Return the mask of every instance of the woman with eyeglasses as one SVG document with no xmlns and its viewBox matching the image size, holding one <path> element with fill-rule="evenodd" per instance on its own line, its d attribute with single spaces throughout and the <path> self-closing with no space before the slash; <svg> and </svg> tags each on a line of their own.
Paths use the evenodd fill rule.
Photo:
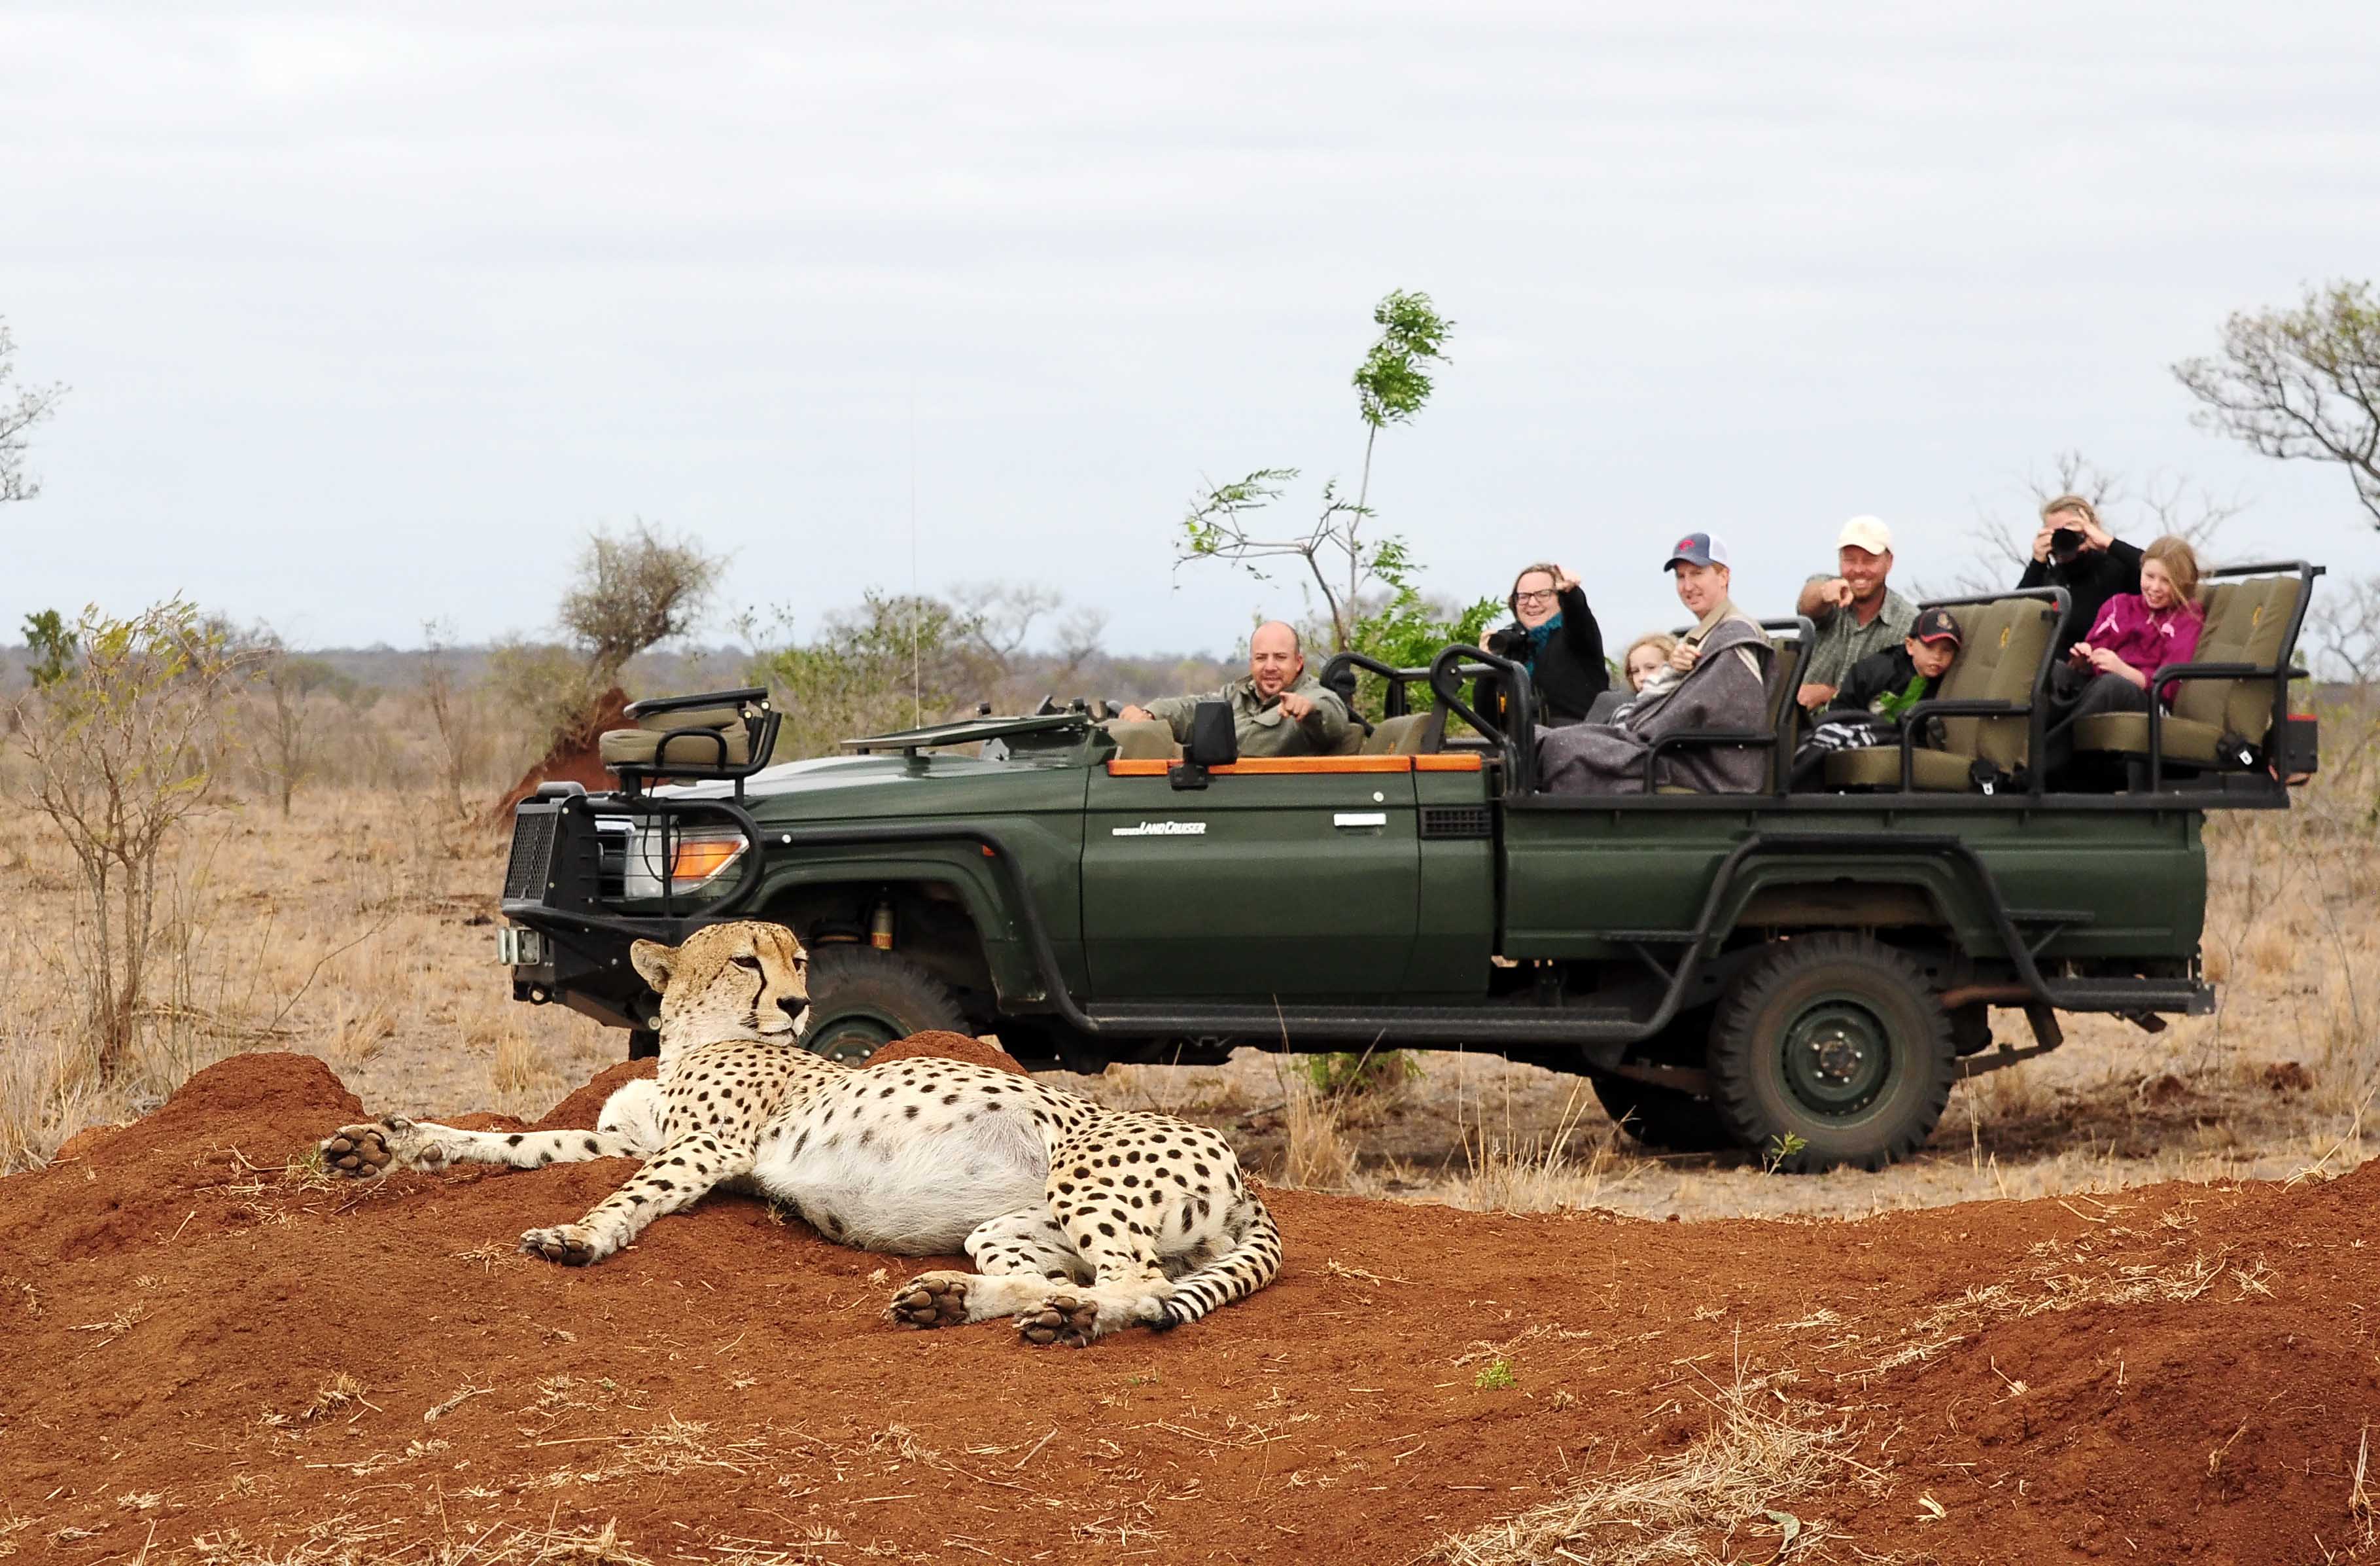
<svg viewBox="0 0 2380 1566">
<path fill-rule="evenodd" d="M 1507 600 L 1515 620 L 1487 638 L 1487 650 L 1527 667 L 1536 703 L 1536 722 L 1549 727 L 1580 723 L 1609 683 L 1600 628 L 1576 580 L 1557 564 L 1539 563 L 1528 566 L 1517 575 Z M 1482 689 L 1478 694 L 1492 703 L 1496 717 L 1502 717 L 1502 692 Z"/>
</svg>

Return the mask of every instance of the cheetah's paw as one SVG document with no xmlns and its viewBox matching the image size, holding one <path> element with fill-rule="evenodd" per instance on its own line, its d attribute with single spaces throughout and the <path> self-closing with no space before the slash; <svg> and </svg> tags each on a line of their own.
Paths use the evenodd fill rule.
<svg viewBox="0 0 2380 1566">
<path fill-rule="evenodd" d="M 1038 1310 L 1026 1312 L 1016 1318 L 1020 1336 L 1026 1343 L 1038 1346 L 1086 1347 L 1099 1335 L 1098 1304 L 1093 1301 L 1062 1294 L 1053 1294 Z"/>
<path fill-rule="evenodd" d="M 969 1321 L 967 1297 L 970 1279 L 966 1275 L 954 1273 L 929 1273 L 914 1278 L 897 1292 L 886 1314 L 889 1319 L 902 1326 L 921 1329 L 960 1325 Z"/>
<path fill-rule="evenodd" d="M 591 1230 L 583 1225 L 572 1224 L 532 1230 L 521 1235 L 519 1248 L 523 1254 L 536 1255 L 565 1266 L 583 1266 L 594 1264 L 609 1254 Z"/>
<path fill-rule="evenodd" d="M 406 1163 L 404 1153 L 413 1123 L 393 1116 L 377 1123 L 345 1126 L 318 1144 L 326 1170 L 333 1175 L 359 1180 L 372 1179 Z"/>
</svg>

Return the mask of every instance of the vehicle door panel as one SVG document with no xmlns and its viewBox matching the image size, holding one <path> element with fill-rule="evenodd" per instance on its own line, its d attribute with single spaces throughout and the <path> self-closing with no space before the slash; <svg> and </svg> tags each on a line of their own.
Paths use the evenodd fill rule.
<svg viewBox="0 0 2380 1566">
<path fill-rule="evenodd" d="M 1115 771 L 1095 768 L 1090 780 L 1083 859 L 1083 927 L 1094 997 L 1105 1000 L 1203 996 L 1335 996 L 1358 998 L 1402 989 L 1416 929 L 1419 870 L 1414 777 L 1407 770 L 1278 772 L 1219 769 L 1204 789 L 1176 789 L 1162 771 L 1123 763 Z"/>
</svg>

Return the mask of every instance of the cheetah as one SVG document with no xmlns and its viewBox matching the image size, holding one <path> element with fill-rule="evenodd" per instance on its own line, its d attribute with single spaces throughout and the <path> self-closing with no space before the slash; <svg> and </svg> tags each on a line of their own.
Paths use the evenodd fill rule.
<svg viewBox="0 0 2380 1566">
<path fill-rule="evenodd" d="M 662 998 L 657 1076 L 626 1084 L 606 1101 L 594 1132 L 474 1132 L 395 1117 L 342 1128 L 320 1144 L 328 1169 L 349 1179 L 474 1161 L 519 1168 L 625 1155 L 644 1159 L 641 1169 L 577 1222 L 528 1230 L 521 1252 L 565 1265 L 591 1266 L 630 1244 L 648 1224 L 723 1184 L 758 1192 L 843 1245 L 902 1254 L 966 1254 L 978 1271 L 925 1271 L 894 1291 L 886 1317 L 913 1329 L 1012 1317 L 1024 1342 L 1080 1347 L 1127 1325 L 1170 1329 L 1251 1294 L 1273 1279 L 1282 1260 L 1279 1229 L 1218 1132 L 1164 1115 L 1113 1110 L 1026 1076 L 968 1063 L 923 1058 L 855 1071 L 795 1042 L 808 1002 L 803 948 L 783 926 L 747 921 L 704 926 L 679 947 L 638 940 L 630 960 Z"/>
</svg>

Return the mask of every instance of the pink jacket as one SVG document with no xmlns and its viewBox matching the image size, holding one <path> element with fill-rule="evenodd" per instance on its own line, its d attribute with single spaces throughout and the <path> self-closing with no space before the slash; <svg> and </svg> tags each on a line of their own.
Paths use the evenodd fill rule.
<svg viewBox="0 0 2380 1566">
<path fill-rule="evenodd" d="M 2152 611 L 2139 593 L 2118 595 L 2107 600 L 2081 641 L 2093 647 L 2107 649 L 2133 668 L 2151 675 L 2160 667 L 2187 663 L 2192 658 L 2204 621 L 2204 606 L 2194 604 L 2177 605 L 2163 611 Z M 2158 694 L 2169 705 L 2178 685 L 2168 684 Z"/>
</svg>

